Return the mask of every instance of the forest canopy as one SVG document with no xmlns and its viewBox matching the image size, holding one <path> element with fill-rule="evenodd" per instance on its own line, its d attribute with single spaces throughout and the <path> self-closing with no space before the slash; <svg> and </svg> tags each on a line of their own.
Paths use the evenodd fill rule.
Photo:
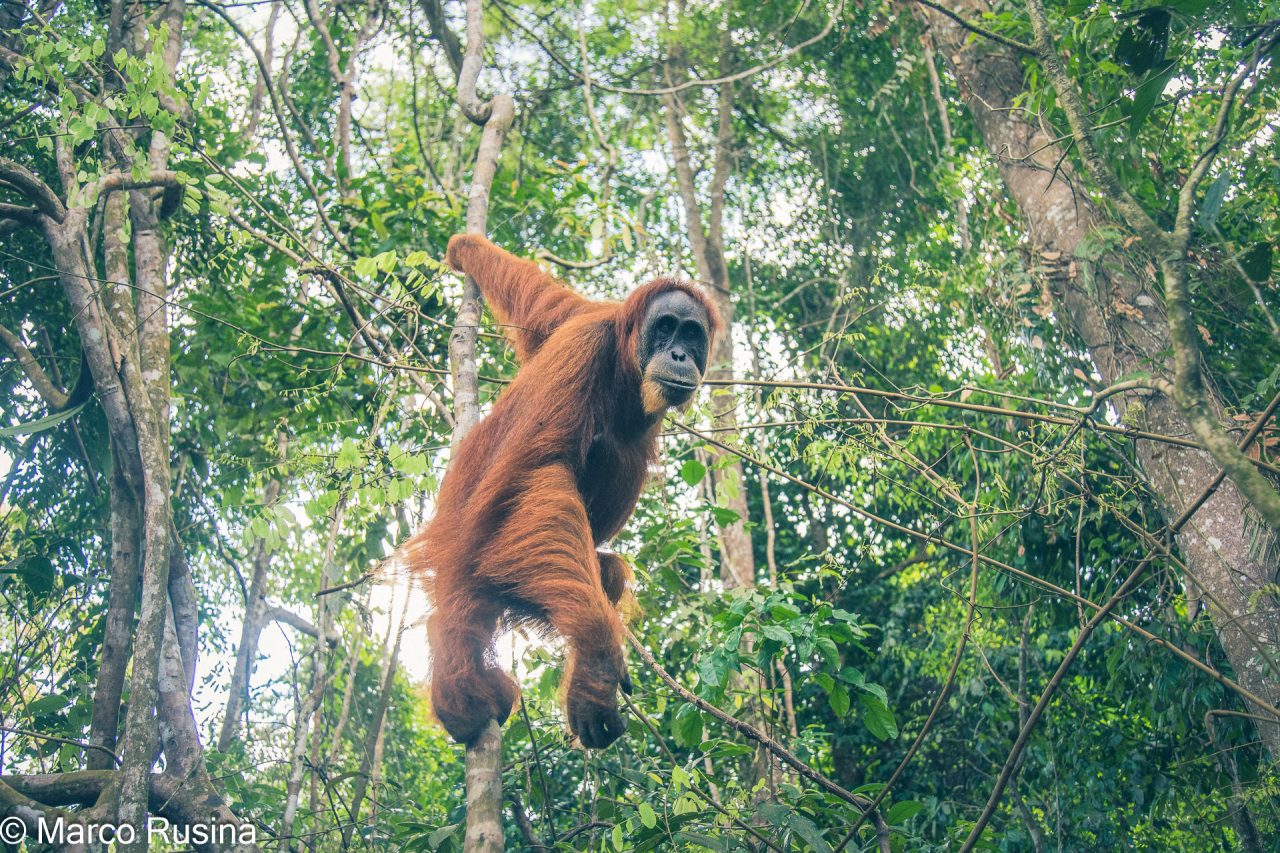
<svg viewBox="0 0 1280 853">
<path fill-rule="evenodd" d="M 189 835 L 117 836 L 120 849 L 297 850 L 1275 850 L 1280 843 L 1280 258 L 1280 2 L 1270 0 L 818 0 L 580 3 L 509 0 L 7 0 L 0 8 L 0 845 L 15 850 L 103 848 L 39 835 L 42 827 L 144 827 L 149 816 Z M 450 236 L 478 232 L 594 299 L 619 299 L 657 275 L 697 281 L 725 321 L 694 404 L 668 413 L 638 509 L 609 547 L 636 571 L 626 655 L 634 692 L 622 701 L 626 733 L 606 750 L 583 750 L 569 738 L 561 702 L 565 644 L 517 624 L 500 636 L 498 662 L 520 684 L 520 701 L 486 754 L 454 744 L 430 714 L 426 601 L 401 547 L 428 519 L 457 442 L 516 375 L 517 359 L 489 308 L 443 258 Z"/>
</svg>

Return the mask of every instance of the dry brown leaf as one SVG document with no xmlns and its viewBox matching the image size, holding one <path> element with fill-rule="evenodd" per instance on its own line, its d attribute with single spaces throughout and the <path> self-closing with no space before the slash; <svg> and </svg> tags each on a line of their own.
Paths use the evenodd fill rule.
<svg viewBox="0 0 1280 853">
<path fill-rule="evenodd" d="M 1118 299 L 1112 302 L 1112 307 L 1116 314 L 1120 315 L 1132 320 L 1140 322 L 1144 320 L 1144 316 L 1140 310 L 1134 306 L 1122 300 Z"/>
</svg>

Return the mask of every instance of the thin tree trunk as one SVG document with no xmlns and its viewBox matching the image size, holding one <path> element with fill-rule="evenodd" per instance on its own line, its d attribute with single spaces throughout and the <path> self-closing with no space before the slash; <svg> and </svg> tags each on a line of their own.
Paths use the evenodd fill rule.
<svg viewBox="0 0 1280 853">
<path fill-rule="evenodd" d="M 253 569 L 239 644 L 228 696 L 220 729 L 217 747 L 220 752 L 226 752 L 236 737 L 249 700 L 253 670 L 256 660 L 261 633 L 268 621 L 267 579 L 271 555 L 264 538 L 256 538 L 253 544 L 252 555 Z M 263 489 L 263 508 L 273 507 L 278 499 L 281 487 L 280 479 L 271 479 Z M 277 437 L 282 460 L 287 452 L 287 435 L 278 432 Z"/>
<path fill-rule="evenodd" d="M 364 642 L 364 634 L 360 631 L 354 639 L 352 647 L 348 651 L 348 661 L 342 706 L 331 737 L 327 763 L 331 765 L 336 763 L 340 755 L 343 734 L 350 719 L 350 715 Z"/>
<path fill-rule="evenodd" d="M 290 752 L 290 769 L 286 783 L 286 798 L 278 832 L 287 849 L 293 851 L 298 849 L 294 832 L 305 767 L 304 759 L 308 742 L 309 726 L 315 709 L 314 702 L 315 696 L 313 691 L 296 700 L 296 711 L 295 724 Z M 318 656 L 324 653 L 318 644 L 312 652 Z"/>
<path fill-rule="evenodd" d="M 710 289 L 712 298 L 724 322 L 724 332 L 714 343 L 707 372 L 707 379 L 731 379 L 733 375 L 732 325 L 734 309 L 723 247 L 723 210 L 725 186 L 731 170 L 733 84 L 720 84 L 717 105 L 717 132 L 708 208 L 708 221 L 704 224 L 702 205 L 698 200 L 694 170 L 683 125 L 684 107 L 677 92 L 662 95 L 666 124 L 678 186 L 685 213 L 686 230 L 700 279 Z M 720 526 L 721 578 L 725 590 L 755 586 L 754 554 L 746 525 L 749 518 L 741 460 L 718 449 L 710 449 L 717 502 L 737 515 L 736 520 Z M 714 426 L 721 428 L 725 443 L 733 443 L 737 434 L 736 399 L 731 389 L 720 387 L 711 393 Z M 674 43 L 666 63 L 668 84 L 686 77 L 681 47 Z M 722 42 L 722 74 L 730 61 L 731 46 L 727 29 Z"/>
<path fill-rule="evenodd" d="M 732 168 L 734 90 L 731 82 L 720 83 L 717 94 L 717 127 L 711 166 L 712 171 L 705 216 L 697 194 L 696 177 L 683 124 L 685 110 L 679 93 L 668 91 L 661 97 L 677 183 L 685 213 L 686 231 L 701 282 L 708 288 L 725 327 L 714 343 L 707 372 L 707 379 L 733 379 L 733 330 L 734 308 L 724 249 L 723 218 L 726 184 Z M 741 459 L 724 449 L 713 447 L 707 451 L 712 460 L 711 475 L 717 504 L 734 512 L 736 519 L 719 525 L 721 584 L 727 590 L 755 587 L 755 559 L 751 538 L 746 526 L 750 518 Z M 730 387 L 716 387 L 711 393 L 712 420 L 727 445 L 737 440 L 737 400 Z M 668 86 L 684 80 L 688 73 L 682 45 L 671 36 L 664 70 Z M 768 780 L 760 796 L 771 796 L 775 763 L 765 749 L 757 747 L 751 770 L 752 778 Z M 758 722 L 764 718 L 758 695 L 764 686 L 753 670 L 739 678 L 739 686 L 753 698 L 750 713 Z M 719 73 L 723 76 L 729 72 L 733 63 L 732 35 L 726 24 L 720 38 Z M 749 653 L 753 644 L 752 636 L 743 636 L 743 648 Z"/>
<path fill-rule="evenodd" d="M 943 153 L 948 168 L 954 168 L 954 143 L 947 103 L 942 93 L 940 76 L 937 70 L 935 51 L 927 34 L 922 41 L 923 52 L 930 86 L 930 92 L 939 115 L 940 123 L 943 133 Z M 972 241 L 969 226 L 967 198 L 961 193 L 957 199 L 955 207 L 958 233 L 962 252 L 966 253 L 970 251 Z"/>
<path fill-rule="evenodd" d="M 778 571 L 776 557 L 776 530 L 767 473 L 762 471 L 759 476 L 763 519 L 766 537 L 765 553 L 769 574 L 770 585 L 777 589 L 778 581 Z M 793 739 L 798 737 L 798 727 L 794 706 L 793 687 L 789 670 L 781 657 L 774 661 L 781 683 L 784 715 L 788 731 Z M 760 381 L 763 377 L 760 355 L 760 344 L 749 324 L 747 336 L 752 359 L 752 377 Z M 754 316 L 756 308 L 754 285 L 749 257 L 744 257 L 744 276 L 750 308 Z M 758 417 L 764 416 L 762 395 L 758 386 L 753 389 L 755 408 Z"/>
<path fill-rule="evenodd" d="M 490 194 L 501 146 L 514 119 L 515 103 L 509 95 L 499 94 L 486 102 L 481 102 L 476 89 L 481 69 L 484 39 L 482 0 L 467 0 L 466 50 L 458 67 L 457 101 L 464 116 L 483 128 L 470 188 L 466 214 L 466 229 L 469 233 L 486 234 Z M 492 720 L 466 752 L 467 824 L 463 848 L 469 853 L 489 853 L 503 849 L 501 773 L 501 735 L 497 722 Z M 450 448 L 454 453 L 479 418 L 478 370 L 476 360 L 476 339 L 481 316 L 481 294 L 471 275 L 464 279 L 463 297 L 449 341 L 450 366 L 454 382 L 455 425 Z M 440 39 L 448 49 L 451 40 L 443 35 Z M 457 53 L 447 51 L 454 63 Z"/>
<path fill-rule="evenodd" d="M 113 453 L 109 496 L 111 521 L 111 571 L 107 613 L 100 656 L 100 666 L 93 699 L 89 743 L 115 753 L 119 722 L 121 701 L 127 666 L 132 647 L 135 608 L 140 578 L 140 522 L 135 496 L 124 479 L 118 460 Z M 96 748 L 86 752 L 86 768 L 90 770 L 114 770 L 115 763 L 109 754 Z"/>
<path fill-rule="evenodd" d="M 266 88 L 266 79 L 260 71 L 257 77 L 248 108 L 244 131 L 246 137 L 253 139 L 256 135 Z M 264 34 L 263 55 L 264 64 L 270 73 L 274 61 L 275 41 L 274 35 L 277 22 L 284 2 L 272 2 L 270 11 Z"/>
<path fill-rule="evenodd" d="M 378 703 L 371 718 L 361 758 L 361 763 L 353 784 L 350 811 L 350 822 L 343 832 L 343 843 L 344 849 L 350 842 L 352 833 L 360 821 L 360 812 L 367 786 L 372 785 L 374 798 L 376 795 L 376 778 L 380 770 L 383 738 L 386 716 L 392 694 L 411 595 L 411 588 L 406 588 L 405 599 L 394 633 L 394 641 L 384 669 Z"/>
</svg>

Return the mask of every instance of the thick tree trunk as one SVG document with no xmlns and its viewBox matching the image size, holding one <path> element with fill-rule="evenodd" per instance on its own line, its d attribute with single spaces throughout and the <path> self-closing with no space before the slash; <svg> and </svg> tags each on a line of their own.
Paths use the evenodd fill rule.
<svg viewBox="0 0 1280 853">
<path fill-rule="evenodd" d="M 1172 375 L 1168 326 L 1152 276 L 1143 273 L 1139 259 L 1117 247 L 1091 262 L 1080 252 L 1088 232 L 1110 221 L 1086 193 L 1063 150 L 1013 102 L 1026 89 L 1021 64 L 1010 48 L 973 36 L 952 19 L 929 9 L 924 12 L 988 149 L 992 151 L 1007 189 L 1023 213 L 1033 250 L 1054 269 L 1049 283 L 1061 314 L 1084 343 L 1106 384 L 1137 373 Z M 1242 685 L 1274 704 L 1280 701 L 1280 678 L 1268 671 L 1267 657 L 1280 657 L 1280 620 L 1276 619 L 1277 601 L 1269 586 L 1274 583 L 1280 545 L 1275 532 L 1260 523 L 1230 479 L 1223 483 L 1176 538 L 1192 581 L 1204 591 L 1218 638 Z M 1220 468 L 1204 451 L 1142 441 L 1137 447 L 1139 463 L 1167 519 L 1174 518 L 1212 482 Z M 1128 421 L 1138 420 L 1141 429 L 1189 437 L 1192 432 L 1172 399 L 1160 394 L 1133 390 L 1114 398 Z M 1259 734 L 1273 758 L 1280 757 L 1280 725 L 1259 721 Z M 984 9 L 977 0 L 951 0 L 949 8 L 967 19 L 976 20 Z"/>
</svg>

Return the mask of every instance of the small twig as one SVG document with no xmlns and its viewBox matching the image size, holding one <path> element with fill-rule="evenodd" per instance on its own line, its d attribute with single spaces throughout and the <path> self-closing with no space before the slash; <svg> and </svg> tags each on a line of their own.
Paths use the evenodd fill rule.
<svg viewBox="0 0 1280 853">
<path fill-rule="evenodd" d="M 920 4 L 936 11 L 953 20 L 963 28 L 969 31 L 1028 55 L 1035 56 L 1036 52 L 1032 46 L 1014 39 L 995 32 L 968 21 L 949 9 L 930 0 L 915 0 Z"/>
<path fill-rule="evenodd" d="M 376 570 L 371 570 L 364 573 L 356 579 L 351 581 L 321 589 L 312 595 L 317 598 L 343 591 L 360 585 L 372 579 L 376 575 Z"/>
<path fill-rule="evenodd" d="M 117 766 L 121 765 L 121 760 L 115 752 L 104 746 L 51 735 L 44 734 L 28 730 L 6 726 L 0 726 L 1 731 L 21 736 L 35 738 L 53 742 L 61 743 L 79 748 L 83 750 L 97 750 L 109 755 Z"/>
</svg>

